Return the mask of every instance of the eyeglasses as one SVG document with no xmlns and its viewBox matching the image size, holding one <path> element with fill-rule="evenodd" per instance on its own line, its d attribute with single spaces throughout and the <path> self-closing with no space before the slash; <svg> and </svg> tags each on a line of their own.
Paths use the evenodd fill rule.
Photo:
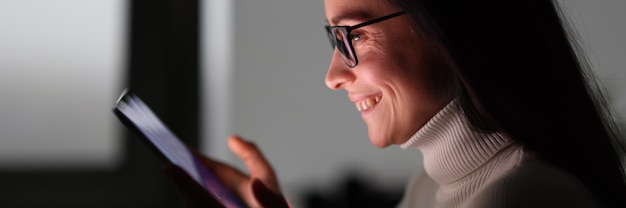
<svg viewBox="0 0 626 208">
<path fill-rule="evenodd" d="M 401 11 L 392 14 L 370 20 L 353 26 L 332 26 L 326 25 L 325 27 L 332 47 L 337 49 L 341 54 L 344 61 L 348 67 L 353 68 L 358 64 L 358 60 L 356 55 L 354 49 L 352 42 L 352 36 L 350 33 L 354 30 L 358 28 L 376 23 L 396 17 L 402 15 L 406 13 L 405 11 Z"/>
</svg>

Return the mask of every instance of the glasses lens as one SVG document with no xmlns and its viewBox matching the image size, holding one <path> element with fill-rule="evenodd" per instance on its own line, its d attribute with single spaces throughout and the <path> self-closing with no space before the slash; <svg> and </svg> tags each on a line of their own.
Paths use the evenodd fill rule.
<svg viewBox="0 0 626 208">
<path fill-rule="evenodd" d="M 356 58 L 353 50 L 352 49 L 348 35 L 343 28 L 332 28 L 331 31 L 334 37 L 332 42 L 334 42 L 334 44 L 339 52 L 341 53 L 344 60 L 346 64 L 350 67 L 354 67 L 356 64 Z"/>
</svg>

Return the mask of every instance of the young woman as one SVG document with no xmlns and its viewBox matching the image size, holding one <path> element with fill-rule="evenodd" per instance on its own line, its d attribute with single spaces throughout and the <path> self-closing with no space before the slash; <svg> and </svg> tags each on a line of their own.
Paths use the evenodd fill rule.
<svg viewBox="0 0 626 208">
<path fill-rule="evenodd" d="M 418 174 L 408 185 L 401 207 L 626 207 L 626 187 L 621 155 L 623 151 L 616 128 L 608 113 L 608 107 L 574 41 L 555 2 L 548 1 L 354 0 L 324 0 L 328 24 L 326 28 L 334 50 L 325 82 L 332 90 L 346 90 L 367 124 L 370 140 L 377 148 L 392 145 L 419 149 L 424 154 L 425 174 Z M 250 170 L 249 176 L 222 164 L 206 159 L 206 164 L 251 207 L 281 207 L 287 205 L 280 192 L 276 178 L 270 166 L 255 146 L 233 136 L 229 141 L 232 150 L 244 160 Z M 166 169 L 186 196 L 194 196 L 193 184 L 184 182 L 186 175 L 173 166 Z M 196 195 L 189 201 L 211 203 L 211 197 Z"/>
</svg>

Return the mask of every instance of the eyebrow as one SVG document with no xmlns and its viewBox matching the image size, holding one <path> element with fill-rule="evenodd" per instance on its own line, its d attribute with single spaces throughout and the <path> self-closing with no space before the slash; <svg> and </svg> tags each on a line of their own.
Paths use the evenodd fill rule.
<svg viewBox="0 0 626 208">
<path fill-rule="evenodd" d="M 374 17 L 371 13 L 363 11 L 351 11 L 349 12 L 345 12 L 344 14 L 331 18 L 330 23 L 327 19 L 326 22 L 329 24 L 337 25 L 339 22 L 348 20 L 359 21 L 366 21 L 373 18 Z"/>
</svg>

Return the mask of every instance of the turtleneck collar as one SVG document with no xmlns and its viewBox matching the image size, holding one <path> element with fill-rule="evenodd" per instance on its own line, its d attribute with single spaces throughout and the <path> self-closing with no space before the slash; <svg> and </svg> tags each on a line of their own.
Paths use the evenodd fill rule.
<svg viewBox="0 0 626 208">
<path fill-rule="evenodd" d="M 440 185 L 450 184 L 468 175 L 485 163 L 500 151 L 513 143 L 511 139 L 500 133 L 485 133 L 472 129 L 469 123 L 465 117 L 462 110 L 457 103 L 457 98 L 448 104 L 420 129 L 406 142 L 400 146 L 405 149 L 410 148 L 417 148 L 422 152 L 424 159 L 424 168 L 428 175 Z"/>
</svg>

